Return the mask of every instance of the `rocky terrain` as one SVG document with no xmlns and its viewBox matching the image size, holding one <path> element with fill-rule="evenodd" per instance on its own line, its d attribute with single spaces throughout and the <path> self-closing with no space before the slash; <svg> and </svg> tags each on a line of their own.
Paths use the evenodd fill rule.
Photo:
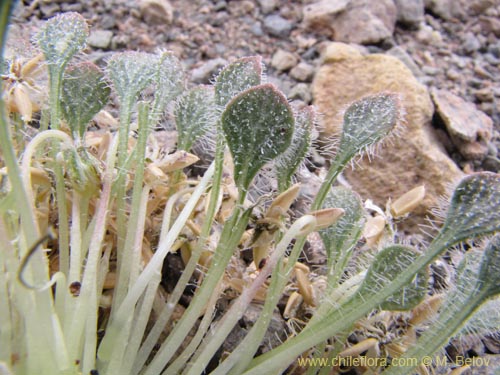
<svg viewBox="0 0 500 375">
<path fill-rule="evenodd" d="M 413 223 L 418 225 L 454 182 L 466 173 L 484 170 L 496 172 L 500 170 L 500 20 L 500 0 L 327 0 L 323 1 L 249 0 L 234 1 L 216 0 L 98 0 L 66 1 L 35 0 L 20 2 L 15 14 L 15 22 L 10 37 L 18 41 L 19 53 L 41 21 L 61 12 L 76 11 L 88 19 L 91 26 L 90 44 L 86 57 L 101 63 L 114 52 L 127 49 L 148 51 L 171 49 L 183 63 L 193 84 L 208 83 L 221 67 L 233 59 L 248 55 L 262 55 L 267 68 L 267 80 L 275 84 L 300 105 L 314 104 L 320 113 L 321 137 L 327 139 L 336 134 L 342 109 L 349 103 L 369 93 L 391 90 L 399 94 L 406 113 L 397 138 L 377 152 L 378 157 L 371 161 L 359 160 L 361 167 L 346 173 L 345 177 L 364 198 L 370 198 L 380 205 L 418 185 L 426 185 L 427 197 Z M 500 352 L 498 340 L 490 339 L 466 349 L 480 355 Z M 317 167 L 328 161 L 318 155 L 313 161 Z M 410 227 L 404 229 L 413 234 L 417 229 Z"/>
<path fill-rule="evenodd" d="M 152 51 L 160 48 L 174 51 L 190 73 L 192 83 L 208 83 L 215 73 L 229 61 L 241 56 L 258 54 L 263 56 L 267 67 L 268 80 L 282 89 L 290 99 L 316 105 L 321 114 L 325 135 L 334 134 L 339 111 L 348 103 L 368 92 L 391 90 L 400 93 L 405 107 L 407 124 L 393 147 L 382 150 L 375 162 L 347 175 L 348 179 L 363 195 L 382 205 L 387 198 L 400 195 L 413 186 L 425 183 L 429 196 L 420 213 L 436 205 L 438 197 L 446 193 L 448 185 L 465 173 L 481 170 L 499 171 L 500 167 L 498 156 L 499 136 L 500 60 L 500 0 L 453 1 L 449 0 L 383 0 L 287 1 L 273 0 L 243 1 L 118 0 L 50 1 L 23 1 L 16 11 L 17 28 L 14 33 L 27 40 L 39 22 L 59 12 L 78 11 L 88 19 L 91 26 L 89 57 L 96 61 L 102 61 L 115 51 L 126 49 Z"/>
</svg>

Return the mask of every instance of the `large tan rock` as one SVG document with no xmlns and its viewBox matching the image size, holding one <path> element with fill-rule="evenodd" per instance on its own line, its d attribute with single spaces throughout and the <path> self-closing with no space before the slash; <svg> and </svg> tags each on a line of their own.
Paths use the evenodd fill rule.
<svg viewBox="0 0 500 375">
<path fill-rule="evenodd" d="M 397 14 L 397 9 L 393 0 L 321 0 L 303 7 L 304 18 L 303 19 L 305 27 L 318 33 L 325 34 L 336 41 L 363 44 L 373 44 L 382 41 L 391 37 L 394 31 Z"/>
<path fill-rule="evenodd" d="M 378 54 L 364 56 L 356 52 L 349 46 L 337 43 L 331 48 L 327 48 L 320 68 L 313 82 L 314 103 L 323 115 L 324 137 L 338 136 L 342 121 L 341 111 L 350 104 L 366 95 L 386 91 L 399 93 L 406 115 L 406 122 L 399 130 L 399 135 L 383 147 L 371 161 L 365 156 L 354 170 L 347 168 L 344 174 L 355 190 L 365 198 L 369 198 L 383 207 L 389 198 L 395 199 L 417 185 L 425 184 L 427 193 L 424 202 L 413 214 L 413 223 L 422 223 L 425 216 L 430 214 L 429 209 L 438 205 L 438 198 L 448 192 L 450 184 L 455 182 L 464 175 L 455 164 L 445 153 L 435 136 L 430 124 L 434 111 L 433 104 L 426 88 L 418 82 L 407 67 L 395 57 Z"/>
</svg>

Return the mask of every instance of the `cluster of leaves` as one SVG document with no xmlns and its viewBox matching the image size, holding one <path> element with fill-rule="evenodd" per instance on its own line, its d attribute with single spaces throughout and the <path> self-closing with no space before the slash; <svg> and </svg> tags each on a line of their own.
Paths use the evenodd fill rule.
<svg viewBox="0 0 500 375">
<path fill-rule="evenodd" d="M 70 65 L 72 57 L 84 48 L 88 34 L 87 24 L 79 14 L 65 13 L 47 21 L 36 38 L 48 71 L 49 101 L 33 139 L 13 141 L 13 132 L 28 128 L 34 106 L 16 76 L 24 62 L 9 61 L 4 100 L 0 104 L 0 144 L 4 169 L 0 205 L 0 233 L 6 245 L 0 254 L 0 369 L 6 373 L 75 374 L 202 374 L 214 357 L 219 361 L 212 369 L 213 374 L 247 374 L 280 373 L 302 355 L 337 357 L 368 352 L 372 355 L 422 358 L 439 350 L 481 304 L 499 294 L 499 240 L 494 236 L 481 255 L 467 255 L 458 270 L 456 286 L 442 302 L 441 313 L 430 323 L 420 315 L 436 298 L 428 296 L 427 267 L 447 249 L 467 239 L 496 233 L 500 227 L 500 176 L 487 172 L 463 178 L 454 192 L 444 225 L 424 252 L 394 243 L 387 224 L 388 239 L 367 266 L 359 265 L 346 279 L 345 272 L 363 235 L 366 213 L 358 196 L 347 188 L 333 187 L 339 174 L 351 161 L 387 136 L 401 120 L 398 97 L 388 92 L 366 97 L 347 108 L 338 149 L 308 214 L 292 220 L 288 213 L 301 188 L 292 182 L 310 147 L 315 112 L 310 107 L 294 111 L 284 95 L 274 86 L 263 81 L 261 57 L 245 57 L 232 62 L 219 73 L 212 86 L 187 87 L 180 62 L 170 53 L 151 54 L 139 52 L 116 53 L 108 62 L 105 71 L 89 62 Z M 408 345 L 396 354 L 372 338 L 346 350 L 341 344 L 358 323 L 382 311 L 410 311 L 414 326 L 424 321 L 434 326 L 418 339 L 413 327 L 405 331 Z M 301 330 L 281 345 L 255 358 L 284 290 L 294 284 L 303 303 L 315 308 L 314 316 L 302 324 Z M 297 261 L 310 232 L 319 231 L 327 253 L 326 289 L 316 295 L 304 268 Z M 254 299 L 263 299 L 262 312 L 243 340 L 223 360 L 215 355 Z M 277 191 L 271 204 L 264 208 L 262 200 L 250 201 L 248 193 L 256 176 L 267 166 L 274 165 Z M 193 145 L 208 134 L 216 139 L 213 161 L 201 177 L 189 176 L 189 166 L 198 159 L 192 152 Z M 161 272 L 167 255 L 178 250 L 186 263 L 182 275 L 167 298 L 161 289 Z M 106 105 L 113 91 L 120 102 L 119 128 L 89 131 L 89 122 Z M 176 150 L 161 150 L 152 131 L 169 107 L 178 137 Z M 244 246 L 254 249 L 254 263 L 244 270 L 253 276 L 236 282 L 225 276 L 231 261 Z M 239 295 L 219 319 L 213 320 L 217 302 L 226 286 L 239 287 Z M 196 293 L 179 318 L 178 303 L 193 275 L 199 277 Z M 38 57 L 25 63 L 27 73 L 42 61 Z M 392 209 L 402 215 L 413 202 Z M 388 372 L 413 371 L 389 367 Z M 57 228 L 56 236 L 47 234 L 51 227 Z M 254 211 L 266 212 L 256 220 Z M 155 93 L 145 101 L 146 91 Z"/>
</svg>

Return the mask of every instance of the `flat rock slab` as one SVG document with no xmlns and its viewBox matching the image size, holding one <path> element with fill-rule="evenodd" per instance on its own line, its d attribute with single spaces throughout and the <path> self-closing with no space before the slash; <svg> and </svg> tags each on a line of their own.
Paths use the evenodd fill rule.
<svg viewBox="0 0 500 375">
<path fill-rule="evenodd" d="M 493 121 L 484 113 L 476 109 L 475 105 L 467 102 L 449 91 L 433 89 L 432 96 L 437 112 L 445 125 L 452 141 L 462 155 L 467 159 L 482 159 L 488 154 L 488 144 L 491 140 L 493 131 Z"/>
</svg>

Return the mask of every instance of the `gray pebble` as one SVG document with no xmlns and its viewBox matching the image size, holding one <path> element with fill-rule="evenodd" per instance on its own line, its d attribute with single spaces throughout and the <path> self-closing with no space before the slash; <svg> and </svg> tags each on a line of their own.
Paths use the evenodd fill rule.
<svg viewBox="0 0 500 375">
<path fill-rule="evenodd" d="M 455 69 L 448 69 L 446 72 L 446 77 L 451 80 L 454 81 L 458 80 L 460 78 L 461 74 L 460 72 Z"/>
<path fill-rule="evenodd" d="M 434 67 L 426 65 L 422 67 L 422 72 L 427 75 L 430 76 L 434 76 L 438 74 L 440 70 L 439 69 L 439 68 Z"/>
<path fill-rule="evenodd" d="M 99 29 L 91 32 L 88 41 L 88 43 L 91 47 L 103 49 L 107 49 L 110 47 L 112 40 L 113 36 L 113 32 L 109 30 L 103 30 Z"/>
<path fill-rule="evenodd" d="M 495 57 L 500 58 L 500 42 L 497 42 L 493 44 L 490 44 L 488 48 L 488 52 L 494 55 Z"/>
<path fill-rule="evenodd" d="M 257 21 L 251 25 L 250 32 L 254 35 L 259 37 L 264 35 L 264 33 L 262 29 L 262 25 L 261 22 Z"/>
<path fill-rule="evenodd" d="M 108 14 L 103 14 L 102 18 L 101 19 L 100 25 L 102 29 L 108 30 L 112 29 L 116 26 L 116 22 L 115 17 L 112 16 Z"/>
<path fill-rule="evenodd" d="M 495 66 L 500 64 L 500 59 L 491 53 L 487 53 L 483 55 L 484 59 L 491 65 L 495 65 Z"/>
<path fill-rule="evenodd" d="M 269 15 L 264 20 L 264 29 L 271 35 L 277 37 L 288 37 L 294 25 L 289 21 L 278 15 Z"/>
<path fill-rule="evenodd" d="M 463 48 L 464 52 L 468 55 L 472 54 L 481 48 L 481 44 L 477 37 L 474 34 L 469 32 L 470 33 L 466 33 L 464 39 L 463 44 Z"/>
<path fill-rule="evenodd" d="M 214 11 L 218 12 L 219 11 L 226 10 L 227 8 L 227 2 L 225 1 L 218 1 L 214 6 Z"/>
<path fill-rule="evenodd" d="M 298 84 L 292 87 L 288 96 L 289 99 L 297 99 L 302 101 L 307 104 L 310 104 L 312 101 L 312 94 L 309 85 L 305 83 L 298 83 Z"/>
<path fill-rule="evenodd" d="M 402 48 L 398 46 L 392 48 L 387 51 L 387 54 L 393 56 L 397 58 L 407 66 L 411 71 L 415 77 L 419 77 L 423 74 L 422 72 L 411 56 Z"/>
<path fill-rule="evenodd" d="M 258 0 L 258 2 L 261 8 L 262 13 L 264 14 L 268 14 L 272 12 L 278 5 L 279 1 L 277 0 Z"/>
<path fill-rule="evenodd" d="M 311 65 L 304 62 L 301 62 L 293 68 L 290 72 L 291 77 L 298 81 L 303 82 L 310 82 L 314 76 L 315 70 L 314 66 Z"/>
<path fill-rule="evenodd" d="M 64 12 L 77 12 L 81 13 L 83 10 L 83 5 L 80 3 L 69 4 L 67 3 L 62 3 L 61 6 L 61 11 Z"/>
</svg>

